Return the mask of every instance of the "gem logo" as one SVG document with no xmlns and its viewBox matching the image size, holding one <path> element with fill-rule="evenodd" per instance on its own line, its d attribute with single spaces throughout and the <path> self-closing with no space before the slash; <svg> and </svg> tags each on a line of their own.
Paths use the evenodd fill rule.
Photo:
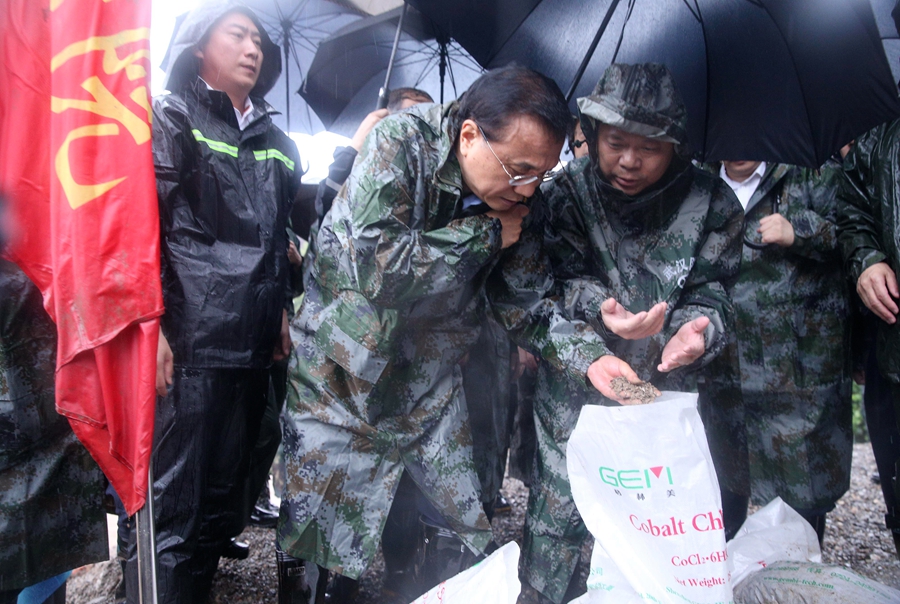
<svg viewBox="0 0 900 604">
<path fill-rule="evenodd" d="M 602 481 L 614 487 L 619 487 L 627 489 L 651 489 L 655 484 L 674 485 L 671 468 L 667 466 L 657 466 L 641 469 L 619 470 L 603 466 L 598 469 Z"/>
</svg>

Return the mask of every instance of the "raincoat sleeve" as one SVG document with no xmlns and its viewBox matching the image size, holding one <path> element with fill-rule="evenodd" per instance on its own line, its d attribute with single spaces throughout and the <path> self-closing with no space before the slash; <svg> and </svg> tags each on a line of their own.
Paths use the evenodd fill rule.
<svg viewBox="0 0 900 604">
<path fill-rule="evenodd" d="M 431 183 L 437 167 L 429 165 L 431 159 L 421 147 L 425 142 L 421 133 L 401 120 L 382 120 L 368 136 L 345 187 L 336 201 L 331 213 L 331 229 L 342 240 L 350 259 L 350 285 L 359 290 L 370 302 L 383 307 L 399 307 L 423 297 L 454 290 L 469 281 L 498 254 L 501 248 L 500 221 L 486 216 L 474 216 L 449 221 L 444 227 L 425 230 L 426 213 L 441 204 L 440 195 L 444 194 Z M 337 208 L 343 200 L 345 207 Z"/>
<path fill-rule="evenodd" d="M 694 266 L 688 275 L 670 321 L 656 337 L 661 337 L 663 345 L 669 341 L 683 325 L 703 315 L 711 319 L 705 333 L 706 349 L 704 354 L 690 366 L 695 369 L 704 366 L 719 354 L 726 345 L 726 333 L 734 328 L 734 315 L 730 292 L 738 276 L 742 247 L 743 211 L 733 192 L 724 182 L 719 181 L 713 189 L 709 211 L 706 218 L 706 235 L 698 250 Z"/>
<path fill-rule="evenodd" d="M 299 169 L 291 172 L 292 177 L 289 189 L 287 221 L 286 230 L 288 241 L 293 242 L 298 252 L 301 256 L 301 263 L 298 267 L 288 261 L 288 277 L 285 298 L 285 309 L 290 319 L 294 314 L 294 298 L 303 293 L 302 272 L 303 251 L 291 217 L 293 213 L 293 209 L 298 199 L 302 183 L 303 171 Z M 293 160 L 295 166 L 301 166 L 301 159 L 296 144 L 289 138 L 287 143 L 289 154 Z"/>
<path fill-rule="evenodd" d="M 175 110 L 169 109 L 170 94 L 155 98 L 153 104 L 152 135 L 152 152 L 154 163 L 160 217 L 161 257 L 161 278 L 164 285 L 172 279 L 167 254 L 167 237 L 172 228 L 174 200 L 178 197 L 182 185 L 186 159 L 189 155 L 184 148 L 191 143 L 186 135 L 191 127 L 182 119 L 185 113 Z M 168 291 L 164 286 L 163 291 Z"/>
<path fill-rule="evenodd" d="M 874 177 L 872 170 L 872 155 L 884 132 L 884 126 L 879 126 L 858 139 L 844 161 L 844 174 L 838 194 L 837 208 L 838 238 L 846 267 L 854 285 L 863 271 L 876 263 L 886 261 L 887 256 L 880 242 L 881 208 L 875 197 L 872 188 Z"/>
<path fill-rule="evenodd" d="M 794 231 L 794 243 L 786 249 L 789 253 L 820 262 L 839 262 L 840 256 L 837 240 L 837 193 L 841 177 L 839 170 L 836 166 L 827 165 L 818 172 L 806 169 L 797 170 L 795 175 L 787 185 L 783 196 L 787 206 L 780 212 L 791 224 Z"/>
<path fill-rule="evenodd" d="M 315 201 L 315 208 L 320 224 L 324 216 L 330 209 L 334 199 L 341 188 L 348 178 L 357 155 L 357 151 L 352 146 L 338 147 L 333 154 L 333 162 L 330 166 L 328 176 L 319 183 Z"/>
<path fill-rule="evenodd" d="M 561 289 L 563 305 L 568 316 L 584 320 L 607 342 L 611 343 L 621 338 L 607 329 L 601 318 L 600 307 L 605 300 L 615 295 L 598 279 L 590 276 L 589 260 L 591 253 L 591 243 L 584 235 L 586 228 L 581 214 L 571 201 L 579 194 L 571 181 L 564 177 L 541 190 L 547 199 L 548 217 L 544 222 L 544 243 L 547 254 L 551 261 L 551 270 Z"/>
<path fill-rule="evenodd" d="M 539 191 L 532 199 L 532 213 L 527 217 L 520 240 L 504 252 L 488 283 L 488 293 L 494 314 L 499 323 L 508 330 L 513 341 L 518 345 L 547 361 L 558 370 L 567 373 L 571 379 L 583 382 L 590 365 L 600 357 L 611 354 L 603 339 L 584 321 L 572 319 L 563 306 L 561 297 L 554 295 L 554 279 L 549 260 L 544 248 L 542 199 Z"/>
</svg>

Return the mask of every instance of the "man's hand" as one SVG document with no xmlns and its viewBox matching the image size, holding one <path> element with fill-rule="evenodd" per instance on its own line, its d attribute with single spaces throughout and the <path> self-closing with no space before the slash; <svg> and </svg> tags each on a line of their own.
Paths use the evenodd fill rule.
<svg viewBox="0 0 900 604">
<path fill-rule="evenodd" d="M 856 288 L 859 295 L 866 307 L 888 324 L 894 324 L 899 309 L 895 299 L 900 298 L 897 280 L 893 270 L 884 262 L 879 262 L 866 269 L 859 277 Z"/>
<path fill-rule="evenodd" d="M 642 339 L 657 334 L 663 327 L 667 306 L 666 302 L 657 303 L 648 311 L 643 311 L 633 315 L 613 298 L 608 298 L 600 307 L 602 320 L 607 329 L 626 340 L 633 340 Z"/>
<path fill-rule="evenodd" d="M 512 380 L 518 380 L 523 374 L 526 369 L 536 371 L 538 366 L 536 357 L 521 347 L 517 347 L 517 350 L 512 352 L 511 359 L 511 370 Z"/>
<path fill-rule="evenodd" d="M 289 325 L 287 311 L 283 309 L 282 324 L 278 344 L 275 346 L 272 357 L 274 361 L 279 361 L 289 356 L 292 346 L 290 335 Z"/>
<path fill-rule="evenodd" d="M 666 345 L 662 353 L 661 362 L 656 369 L 661 372 L 669 372 L 681 366 L 689 365 L 699 358 L 705 351 L 705 343 L 704 332 L 711 320 L 704 316 L 695 319 L 682 326 Z"/>
<path fill-rule="evenodd" d="M 630 399 L 622 399 L 610 386 L 610 381 L 617 377 L 622 377 L 631 383 L 636 384 L 642 383 L 640 379 L 634 371 L 625 361 L 610 355 L 605 355 L 593 362 L 588 369 L 587 376 L 593 386 L 604 396 L 625 405 L 639 403 L 639 401 Z"/>
<path fill-rule="evenodd" d="M 289 262 L 293 265 L 298 267 L 302 265 L 302 257 L 296 247 L 293 241 L 289 241 L 289 244 L 287 253 Z"/>
<path fill-rule="evenodd" d="M 387 108 L 374 111 L 368 114 L 361 123 L 351 140 L 350 146 L 359 152 L 367 135 L 371 132 L 375 125 L 390 113 Z"/>
<path fill-rule="evenodd" d="M 173 360 L 173 353 L 165 337 L 160 329 L 157 354 L 156 391 L 159 396 L 164 397 L 168 394 L 167 386 L 173 385 L 173 375 L 174 371 Z"/>
<path fill-rule="evenodd" d="M 756 230 L 760 233 L 762 243 L 769 244 L 773 243 L 782 247 L 788 247 L 793 244 L 795 239 L 794 230 L 790 222 L 780 214 L 776 213 L 762 218 L 760 221 L 760 227 Z"/>
<path fill-rule="evenodd" d="M 521 235 L 523 218 L 527 216 L 530 210 L 526 205 L 520 203 L 505 211 L 489 211 L 485 215 L 492 218 L 498 218 L 501 222 L 501 228 L 502 248 L 505 249 L 516 243 Z"/>
</svg>

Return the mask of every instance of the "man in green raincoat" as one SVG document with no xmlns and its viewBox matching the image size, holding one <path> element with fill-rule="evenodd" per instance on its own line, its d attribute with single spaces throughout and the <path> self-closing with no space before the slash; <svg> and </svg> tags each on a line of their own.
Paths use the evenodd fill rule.
<svg viewBox="0 0 900 604">
<path fill-rule="evenodd" d="M 837 191 L 842 177 L 839 165 L 831 160 L 818 171 L 756 161 L 724 161 L 718 173 L 735 192 L 745 210 L 741 272 L 733 292 L 750 465 L 752 498 L 755 504 L 763 506 L 778 495 L 811 523 L 822 543 L 826 515 L 849 487 L 852 446 L 849 310 L 848 292 L 840 265 L 836 223 Z"/>
<path fill-rule="evenodd" d="M 741 523 L 740 502 L 746 512 L 747 476 L 740 397 L 734 395 L 734 368 L 708 369 L 726 347 L 734 324 L 729 290 L 739 270 L 741 211 L 731 190 L 717 178 L 694 167 L 686 157 L 686 113 L 669 71 L 660 64 L 613 65 L 609 68 L 589 97 L 579 99 L 580 120 L 591 155 L 568 164 L 563 175 L 544 187 L 548 211 L 545 242 L 560 294 L 571 318 L 584 320 L 603 336 L 612 353 L 661 390 L 681 390 L 691 373 L 702 377 L 700 406 L 723 494 L 726 526 L 734 531 Z M 565 447 L 584 404 L 614 404 L 610 399 L 565 376 L 544 357 L 539 366 L 535 398 L 538 450 L 528 507 L 520 574 L 524 586 L 520 602 L 562 602 L 575 595 L 574 575 L 587 530 L 573 502 L 566 467 Z M 730 397 L 708 398 L 718 381 L 733 390 Z"/>
<path fill-rule="evenodd" d="M 287 475 L 277 542 L 286 553 L 355 579 L 370 565 L 402 476 L 411 481 L 419 495 L 421 515 L 444 531 L 437 540 L 455 537 L 457 555 L 482 554 L 491 537 L 473 457 L 460 362 L 477 339 L 488 310 L 517 340 L 577 381 L 593 384 L 614 397 L 608 383 L 617 374 L 638 379 L 624 363 L 608 355 L 608 349 L 589 325 L 567 318 L 557 300 L 545 297 L 553 284 L 542 250 L 540 195 L 534 195 L 544 175 L 555 166 L 570 123 L 564 98 L 553 80 L 521 67 L 506 67 L 481 76 L 458 103 L 419 106 L 381 120 L 365 141 L 350 177 L 317 231 L 313 232 L 305 267 L 305 300 L 291 327 L 296 349 L 292 359 L 284 435 Z M 434 568 L 425 554 L 421 567 Z"/>
</svg>

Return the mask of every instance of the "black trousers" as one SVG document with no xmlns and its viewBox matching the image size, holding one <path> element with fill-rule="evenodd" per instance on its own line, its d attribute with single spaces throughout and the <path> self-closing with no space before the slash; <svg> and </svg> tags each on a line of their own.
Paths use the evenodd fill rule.
<svg viewBox="0 0 900 604">
<path fill-rule="evenodd" d="M 258 437 L 260 422 L 266 403 L 269 375 L 268 369 L 201 369 L 176 367 L 173 384 L 167 397 L 157 399 L 153 459 L 154 485 L 154 509 L 158 566 L 158 600 L 160 604 L 188 603 L 201 604 L 207 600 L 220 555 L 225 545 L 243 530 L 246 508 L 246 485 L 252 449 Z M 138 594 L 136 548 L 134 534 L 130 541 L 126 577 L 129 602 L 136 602 Z"/>
<path fill-rule="evenodd" d="M 280 416 L 285 402 L 287 375 L 287 359 L 273 363 L 270 369 L 270 378 L 267 391 L 267 400 L 265 410 L 263 414 L 258 435 L 253 450 L 248 478 L 247 496 L 247 516 L 245 522 L 249 521 L 249 516 L 261 493 L 267 484 L 270 471 L 282 439 Z"/>
</svg>

